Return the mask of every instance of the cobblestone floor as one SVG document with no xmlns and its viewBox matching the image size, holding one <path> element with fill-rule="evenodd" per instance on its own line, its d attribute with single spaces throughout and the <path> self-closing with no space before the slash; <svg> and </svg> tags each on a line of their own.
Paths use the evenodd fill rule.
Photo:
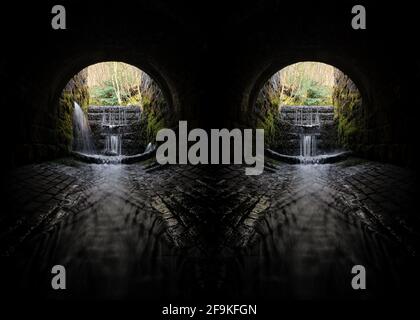
<svg viewBox="0 0 420 320">
<path fill-rule="evenodd" d="M 331 165 L 292 165 L 270 163 L 262 176 L 246 176 L 243 168 L 236 166 L 179 166 L 157 167 L 152 164 L 112 165 L 84 164 L 71 159 L 27 166 L 11 172 L 6 184 L 5 212 L 0 215 L 0 250 L 3 280 L 16 294 L 57 298 L 141 298 L 145 299 L 188 298 L 212 295 L 240 298 L 367 298 L 385 295 L 402 296 L 420 283 L 417 273 L 420 242 L 418 211 L 415 207 L 415 173 L 394 166 L 354 159 Z M 54 264 L 64 265 L 67 270 L 68 291 L 50 290 L 51 269 Z M 367 291 L 353 291 L 350 286 L 352 265 L 363 264 L 367 271 Z"/>
</svg>

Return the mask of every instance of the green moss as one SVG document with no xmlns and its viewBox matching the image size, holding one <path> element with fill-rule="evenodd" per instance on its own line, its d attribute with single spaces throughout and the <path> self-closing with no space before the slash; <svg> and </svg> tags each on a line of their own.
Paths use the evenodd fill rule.
<svg viewBox="0 0 420 320">
<path fill-rule="evenodd" d="M 271 143 L 275 130 L 274 121 L 274 117 L 272 113 L 270 112 L 269 111 L 266 115 L 265 119 L 262 122 L 260 126 L 261 127 L 264 129 L 265 139 L 266 140 L 265 142 L 267 145 Z"/>
<path fill-rule="evenodd" d="M 59 105 L 56 111 L 56 117 L 52 118 L 57 120 L 55 120 L 54 136 L 52 140 L 54 140 L 58 150 L 63 154 L 66 154 L 70 152 L 72 148 L 73 138 L 73 124 L 72 120 L 73 118 L 74 102 L 77 102 L 86 113 L 89 103 L 89 95 L 86 83 L 86 74 L 82 72 L 71 79 L 62 93 L 59 100 Z"/>
<path fill-rule="evenodd" d="M 152 101 L 148 100 L 144 100 L 143 109 L 140 127 L 139 139 L 140 143 L 146 146 L 150 141 L 155 141 L 156 137 L 158 131 L 168 126 L 168 115 L 167 104 L 163 99 L 159 99 L 159 97 L 155 97 L 155 100 Z"/>
<path fill-rule="evenodd" d="M 357 122 L 355 121 L 348 120 L 344 117 L 340 117 L 338 123 L 338 131 L 339 139 L 342 145 L 348 148 L 352 148 L 357 141 L 361 130 Z"/>
<path fill-rule="evenodd" d="M 277 107 L 277 108 L 279 107 L 281 103 L 280 98 L 276 96 L 277 97 L 270 97 L 270 101 L 271 105 Z"/>
<path fill-rule="evenodd" d="M 338 79 L 333 94 L 333 103 L 335 107 L 335 118 L 338 123 L 338 140 L 341 145 L 346 148 L 354 151 L 358 149 L 361 142 L 362 133 L 364 129 L 364 121 L 362 109 L 362 98 L 360 93 L 357 89 L 352 81 L 346 76 L 342 74 Z"/>
<path fill-rule="evenodd" d="M 260 115 L 257 118 L 256 128 L 264 129 L 264 142 L 266 146 L 271 146 L 275 141 L 276 133 L 278 128 L 276 120 L 278 116 L 278 106 L 270 101 L 270 102 L 261 100 L 257 102 L 257 106 L 260 111 Z"/>
<path fill-rule="evenodd" d="M 73 127 L 72 123 L 73 109 L 73 96 L 72 92 L 63 91 L 59 101 L 59 107 L 57 111 L 58 114 L 56 126 L 56 139 L 59 149 L 64 153 L 70 152 L 73 140 Z"/>
<path fill-rule="evenodd" d="M 73 140 L 72 114 L 68 113 L 66 114 L 65 114 L 63 119 L 59 120 L 59 122 L 57 128 L 57 133 L 60 138 L 61 136 L 61 141 L 59 141 L 60 145 L 66 150 L 70 151 Z"/>
<path fill-rule="evenodd" d="M 154 140 L 159 130 L 164 128 L 164 124 L 165 122 L 163 118 L 158 116 L 155 112 L 150 112 L 147 116 L 147 121 L 146 134 L 148 138 L 149 141 Z"/>
</svg>

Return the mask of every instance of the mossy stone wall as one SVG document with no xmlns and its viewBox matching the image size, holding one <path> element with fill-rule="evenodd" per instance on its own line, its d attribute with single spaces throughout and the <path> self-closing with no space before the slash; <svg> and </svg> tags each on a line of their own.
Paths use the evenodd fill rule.
<svg viewBox="0 0 420 320">
<path fill-rule="evenodd" d="M 335 107 L 335 116 L 338 122 L 338 138 L 340 143 L 344 148 L 353 150 L 355 152 L 360 151 L 362 147 L 361 143 L 365 142 L 363 136 L 366 132 L 366 123 L 365 119 L 366 115 L 362 106 L 362 98 L 360 93 L 353 81 L 346 75 L 341 72 L 337 71 L 335 73 L 335 86 L 333 92 L 333 103 Z"/>
<path fill-rule="evenodd" d="M 164 128 L 174 126 L 173 116 L 174 116 L 170 109 L 169 105 L 166 100 L 163 93 L 155 82 L 152 82 L 149 96 L 143 97 L 143 103 L 139 126 L 140 130 L 139 135 L 139 141 L 142 145 L 143 150 L 149 142 L 156 143 L 156 136 L 158 131 Z"/>
<path fill-rule="evenodd" d="M 338 137 L 341 144 L 359 156 L 370 159 L 383 161 L 410 166 L 412 162 L 411 148 L 407 139 L 401 138 L 408 128 L 404 128 L 397 119 L 392 119 L 392 115 L 398 106 L 387 100 L 371 102 L 364 101 L 360 93 L 351 79 L 343 73 L 338 72 L 335 77 L 335 87 L 333 95 L 333 102 L 336 107 L 336 117 L 338 121 Z M 405 123 L 401 119 L 401 124 Z"/>
<path fill-rule="evenodd" d="M 264 129 L 265 147 L 284 154 L 293 155 L 299 155 L 300 141 L 299 136 L 301 132 L 295 127 L 293 117 L 289 119 L 290 114 L 285 118 L 286 113 L 281 111 L 291 107 L 279 108 L 279 101 L 271 97 L 269 93 L 273 91 L 272 85 L 269 80 L 263 87 L 258 96 L 256 101 L 254 114 L 256 123 L 256 127 Z M 320 138 L 317 144 L 322 152 L 332 152 L 340 148 L 337 137 L 337 121 L 334 119 L 324 119 L 325 115 L 321 115 L 321 125 L 318 131 Z M 315 110 L 318 108 L 322 114 L 325 114 L 321 107 L 310 107 Z M 332 109 L 326 107 L 325 109 Z"/>
<path fill-rule="evenodd" d="M 56 110 L 57 114 L 55 124 L 56 129 L 55 132 L 55 138 L 60 154 L 65 155 L 71 151 L 73 139 L 73 124 L 72 120 L 73 118 L 74 102 L 78 103 L 86 114 L 89 102 L 89 94 L 87 84 L 87 69 L 84 69 L 73 77 L 67 84 L 62 93 L 59 100 L 59 108 Z"/>
<path fill-rule="evenodd" d="M 264 129 L 264 138 L 265 148 L 277 150 L 282 147 L 288 145 L 289 141 L 288 137 L 282 133 L 288 131 L 288 127 L 282 127 L 288 125 L 279 121 L 280 115 L 278 106 L 270 97 L 269 93 L 271 89 L 271 83 L 268 81 L 263 87 L 260 92 L 257 98 L 255 106 L 255 119 L 254 119 L 256 128 Z"/>
</svg>

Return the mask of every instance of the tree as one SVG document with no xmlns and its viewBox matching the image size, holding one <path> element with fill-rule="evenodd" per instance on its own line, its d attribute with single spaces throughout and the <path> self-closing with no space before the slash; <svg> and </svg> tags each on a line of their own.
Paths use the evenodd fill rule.
<svg viewBox="0 0 420 320">
<path fill-rule="evenodd" d="M 90 104 L 105 105 L 142 105 L 142 95 L 140 91 L 140 84 L 144 76 L 143 72 L 139 69 L 127 64 L 119 62 L 103 62 L 88 67 L 88 85 L 91 97 Z"/>
</svg>

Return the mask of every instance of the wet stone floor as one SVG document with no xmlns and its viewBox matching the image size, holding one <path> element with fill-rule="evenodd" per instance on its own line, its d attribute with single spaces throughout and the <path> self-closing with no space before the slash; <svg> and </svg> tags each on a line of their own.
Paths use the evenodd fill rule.
<svg viewBox="0 0 420 320">
<path fill-rule="evenodd" d="M 420 220 L 415 205 L 418 194 L 415 187 L 417 181 L 414 173 L 395 166 L 353 158 L 340 163 L 320 165 L 290 165 L 277 162 L 267 163 L 265 172 L 259 176 L 245 176 L 243 166 L 157 166 L 151 162 L 128 165 L 109 165 L 85 164 L 72 159 L 65 159 L 22 167 L 10 172 L 4 182 L 4 211 L 0 216 L 0 238 L 1 280 L 11 294 L 62 299 L 85 298 L 197 299 L 210 296 L 251 299 L 310 298 L 345 298 L 364 299 L 388 296 L 402 297 L 418 287 L 419 281 Z M 51 267 L 58 264 L 66 267 L 67 291 L 51 290 Z M 355 264 L 366 267 L 367 290 L 351 289 L 351 269 Z"/>
</svg>

